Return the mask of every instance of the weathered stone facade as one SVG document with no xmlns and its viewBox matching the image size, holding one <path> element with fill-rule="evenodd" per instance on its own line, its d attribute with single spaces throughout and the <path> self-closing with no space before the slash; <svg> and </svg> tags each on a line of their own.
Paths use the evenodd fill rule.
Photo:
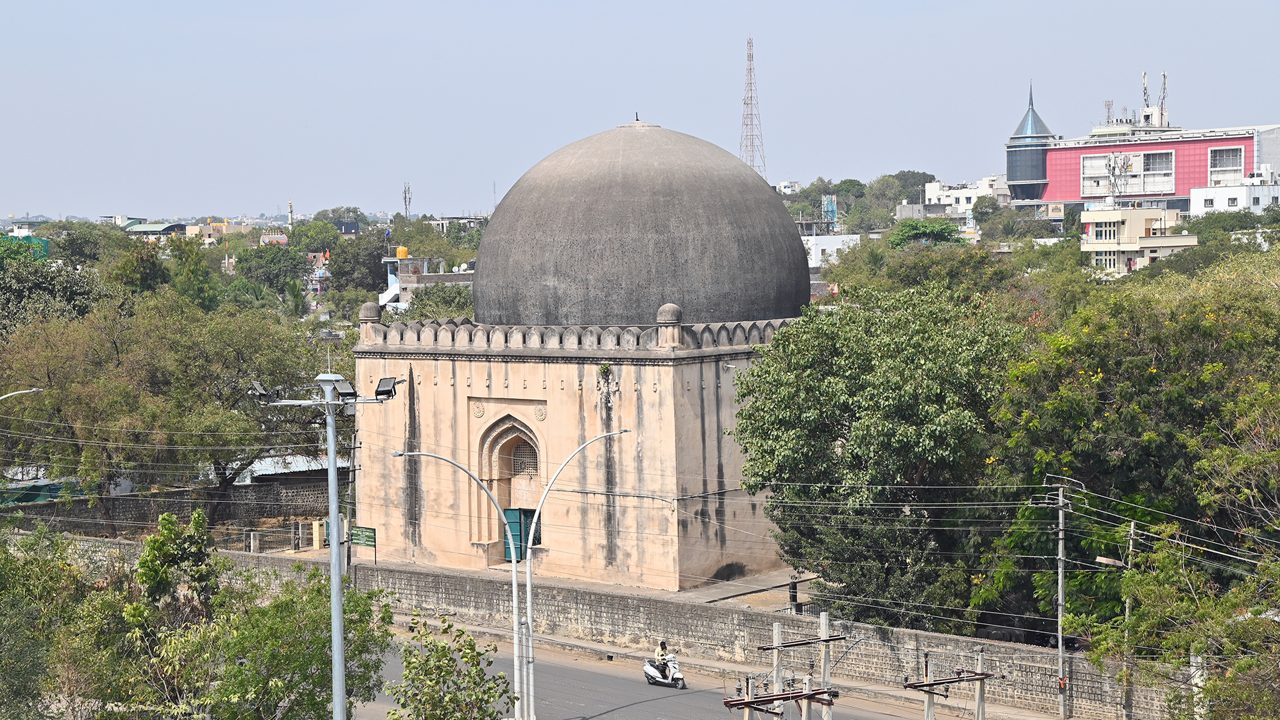
<svg viewBox="0 0 1280 720">
<path fill-rule="evenodd" d="M 755 345 L 769 341 L 785 321 L 680 325 L 678 308 L 667 306 L 659 324 L 647 327 L 522 327 L 473 325 L 466 321 L 379 325 L 372 314 L 362 323 L 356 375 L 361 393 L 370 393 L 378 378 L 392 376 L 408 380 L 394 401 L 357 407 L 361 474 L 356 486 L 357 524 L 378 529 L 379 557 L 452 567 L 481 568 L 503 562 L 504 539 L 497 515 L 481 490 L 464 475 L 437 459 L 392 457 L 392 451 L 433 452 L 461 462 L 486 482 L 504 507 L 532 510 L 560 462 L 595 435 L 625 429 L 629 433 L 592 444 L 566 467 L 544 507 L 540 543 L 531 555 L 536 573 L 674 590 L 741 576 L 780 566 L 761 502 L 741 502 L 742 450 L 725 432 L 733 426 L 737 405 L 733 377 L 756 358 Z M 514 448 L 528 445 L 536 455 L 536 470 L 521 473 L 513 465 Z"/>
</svg>

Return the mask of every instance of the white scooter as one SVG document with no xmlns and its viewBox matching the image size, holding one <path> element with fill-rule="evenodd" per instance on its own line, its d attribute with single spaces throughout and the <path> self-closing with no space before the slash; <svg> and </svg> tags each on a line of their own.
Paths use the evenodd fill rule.
<svg viewBox="0 0 1280 720">
<path fill-rule="evenodd" d="M 681 689 L 686 689 L 686 684 L 684 678 L 679 668 L 679 664 L 674 654 L 667 654 L 664 659 L 667 667 L 665 676 L 659 668 L 657 662 L 652 659 L 646 660 L 643 667 L 646 682 L 651 685 L 659 685 Z"/>
</svg>

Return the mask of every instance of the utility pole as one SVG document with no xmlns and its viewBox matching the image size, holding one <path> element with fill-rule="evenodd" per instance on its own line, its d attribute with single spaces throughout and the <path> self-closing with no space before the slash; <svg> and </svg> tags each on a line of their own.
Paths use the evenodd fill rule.
<svg viewBox="0 0 1280 720">
<path fill-rule="evenodd" d="M 404 215 L 407 223 L 410 219 L 410 212 L 412 200 L 412 194 L 411 187 L 409 182 L 405 182 L 403 187 L 402 198 L 403 199 Z"/>
<path fill-rule="evenodd" d="M 977 681 L 977 686 L 975 704 L 975 720 L 986 720 L 985 709 L 985 686 L 986 678 L 984 677 Z M 976 672 L 981 676 L 985 671 L 985 650 L 984 646 L 979 645 L 976 650 L 977 655 L 976 664 Z"/>
<path fill-rule="evenodd" d="M 779 692 L 782 690 L 782 623 L 776 621 L 773 625 L 772 673 L 773 692 Z"/>
<path fill-rule="evenodd" d="M 934 699 L 935 693 L 931 691 L 927 691 L 925 697 L 924 720 L 935 720 L 935 716 Z M 929 652 L 924 652 L 924 680 L 926 683 L 931 681 L 930 672 L 930 663 Z"/>
<path fill-rule="evenodd" d="M 1133 714 L 1133 673 L 1132 650 L 1129 643 L 1130 634 L 1129 625 L 1132 600 L 1128 593 L 1125 593 L 1124 610 L 1125 632 L 1125 673 L 1123 706 L 1125 720 L 1132 720 Z M 1134 543 L 1136 531 L 1136 522 L 1131 521 L 1128 536 L 1128 547 L 1125 559 L 1125 569 L 1131 568 L 1133 561 Z"/>
<path fill-rule="evenodd" d="M 1059 715 L 1064 720 L 1067 716 L 1067 679 L 1065 669 L 1065 647 L 1063 633 L 1063 625 L 1065 606 L 1065 557 L 1066 486 L 1061 482 L 1058 486 L 1058 558 L 1057 619 L 1058 669 Z"/>
<path fill-rule="evenodd" d="M 820 613 L 819 630 L 819 636 L 822 641 L 821 660 L 821 688 L 831 688 L 831 649 L 829 639 L 831 635 L 830 628 L 830 617 L 828 612 L 824 611 Z M 821 720 L 831 720 L 832 711 L 830 705 L 823 705 L 821 712 Z"/>
</svg>

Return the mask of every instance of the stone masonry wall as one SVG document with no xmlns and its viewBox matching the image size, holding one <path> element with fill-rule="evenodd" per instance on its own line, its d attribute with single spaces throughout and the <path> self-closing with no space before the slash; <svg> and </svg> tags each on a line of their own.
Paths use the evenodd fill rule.
<svg viewBox="0 0 1280 720">
<path fill-rule="evenodd" d="M 0 508 L 0 514 L 11 517 L 21 513 L 24 528 L 41 521 L 56 530 L 82 535 L 105 536 L 145 531 L 154 528 L 159 515 L 166 512 L 173 513 L 185 521 L 197 507 L 221 522 L 244 522 L 271 518 L 320 517 L 327 515 L 327 490 L 325 481 L 302 481 L 287 481 L 233 486 L 225 497 L 219 497 L 206 490 L 178 490 L 110 496 L 91 505 L 89 498 L 80 497 Z"/>
<path fill-rule="evenodd" d="M 535 580 L 534 609 L 536 632 L 614 645 L 620 649 L 649 651 L 658 639 L 666 639 L 684 655 L 768 666 L 771 654 L 756 648 L 772 643 L 772 624 L 782 623 L 784 641 L 818 636 L 816 618 L 638 595 L 620 588 L 618 593 L 572 586 L 549 579 Z M 919 681 L 924 674 L 924 654 L 928 651 L 933 677 L 951 675 L 957 667 L 974 671 L 977 646 L 984 648 L 986 670 L 998 676 L 986 684 L 989 702 L 1055 715 L 1058 707 L 1056 652 L 1034 646 L 833 621 L 832 633 L 849 637 L 832 644 L 833 675 L 838 682 L 901 687 L 905 677 Z M 401 612 L 448 613 L 465 622 L 503 627 L 510 623 L 510 584 L 506 574 L 360 564 L 350 568 L 354 583 L 362 590 L 379 589 L 391 592 L 393 605 Z M 1113 673 L 1103 673 L 1077 654 L 1068 655 L 1068 708 L 1070 717 L 1092 720 L 1123 719 L 1122 690 Z M 300 561 L 296 555 L 227 552 L 239 567 L 265 572 L 291 573 L 297 568 L 327 570 L 323 559 Z M 80 556 L 87 562 L 106 563 L 112 557 L 136 558 L 136 542 L 80 539 Z M 1134 691 L 1133 716 L 1136 720 L 1159 720 L 1165 717 L 1165 697 L 1160 689 L 1140 687 Z M 802 675 L 817 664 L 818 647 L 785 651 L 786 674 Z M 959 684 L 950 688 L 953 701 L 972 700 L 973 685 Z"/>
</svg>

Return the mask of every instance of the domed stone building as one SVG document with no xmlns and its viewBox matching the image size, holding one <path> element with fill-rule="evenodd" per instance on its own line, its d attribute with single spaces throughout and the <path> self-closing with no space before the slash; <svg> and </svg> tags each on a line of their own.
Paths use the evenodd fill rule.
<svg viewBox="0 0 1280 720">
<path fill-rule="evenodd" d="M 357 524 L 378 529 L 378 558 L 471 568 L 503 564 L 511 557 L 502 526 L 484 493 L 460 471 L 432 457 L 391 457 L 396 450 L 438 453 L 466 465 L 497 497 L 520 544 L 538 500 L 562 461 L 583 443 L 606 432 L 629 431 L 590 444 L 567 464 L 547 499 L 531 560 L 540 574 L 675 590 L 735 578 L 780 566 L 762 503 L 740 490 L 742 452 L 727 432 L 736 413 L 734 375 L 754 361 L 755 346 L 767 342 L 808 300 L 807 262 L 795 225 L 771 187 L 735 156 L 697 138 L 637 121 L 558 149 L 527 172 L 498 205 L 478 250 L 474 319 L 382 326 L 376 304 L 362 309 L 355 377 L 367 393 L 379 377 L 396 376 L 408 381 L 394 402 L 357 406 L 361 469 L 356 486 Z"/>
</svg>

